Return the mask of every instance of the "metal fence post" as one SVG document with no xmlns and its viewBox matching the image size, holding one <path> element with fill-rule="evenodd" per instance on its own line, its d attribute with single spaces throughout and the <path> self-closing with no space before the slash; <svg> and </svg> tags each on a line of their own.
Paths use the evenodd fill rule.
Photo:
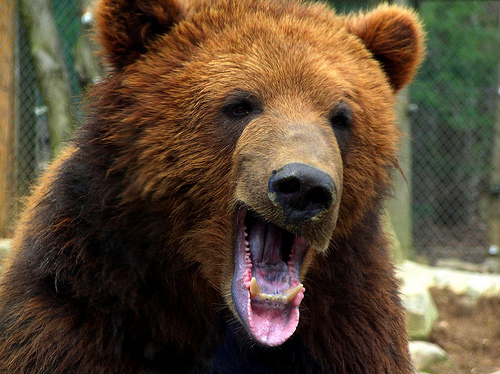
<svg viewBox="0 0 500 374">
<path fill-rule="evenodd" d="M 12 168 L 15 168 L 15 162 L 11 161 L 15 153 L 15 133 L 14 120 L 15 116 L 14 95 L 14 19 L 15 0 L 2 0 L 0 3 L 0 237 L 5 237 L 7 233 L 11 211 L 11 192 L 16 190 L 14 183 L 11 179 L 13 173 Z"/>
</svg>

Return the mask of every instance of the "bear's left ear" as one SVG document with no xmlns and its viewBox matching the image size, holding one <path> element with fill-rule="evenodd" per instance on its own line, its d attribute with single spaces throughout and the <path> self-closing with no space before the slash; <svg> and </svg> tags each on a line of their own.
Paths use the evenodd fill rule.
<svg viewBox="0 0 500 374">
<path fill-rule="evenodd" d="M 368 49 L 379 62 L 387 75 L 394 91 L 398 91 L 412 79 L 424 55 L 424 33 L 415 13 L 407 9 L 396 6 L 381 5 L 372 12 L 348 19 L 347 24 L 348 30 L 359 37 Z"/>
<path fill-rule="evenodd" d="M 104 55 L 113 68 L 120 70 L 133 62 L 146 51 L 147 46 L 154 38 L 166 33 L 177 23 L 184 18 L 187 11 L 185 4 L 180 0 L 99 0 L 95 7 L 97 26 L 97 36 L 99 44 L 104 48 Z"/>
</svg>

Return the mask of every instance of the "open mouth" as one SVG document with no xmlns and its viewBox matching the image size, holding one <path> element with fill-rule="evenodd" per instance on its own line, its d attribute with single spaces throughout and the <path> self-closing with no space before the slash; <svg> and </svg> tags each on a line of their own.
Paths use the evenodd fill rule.
<svg viewBox="0 0 500 374">
<path fill-rule="evenodd" d="M 306 253 L 310 246 L 304 238 L 283 229 L 271 222 L 265 222 L 245 206 L 237 210 L 236 218 L 235 249 L 235 270 L 232 285 L 232 295 L 234 304 L 239 315 L 249 332 L 256 341 L 266 346 L 277 346 L 282 344 L 295 332 L 299 319 L 299 306 L 304 296 L 305 289 L 300 282 L 300 270 Z"/>
</svg>

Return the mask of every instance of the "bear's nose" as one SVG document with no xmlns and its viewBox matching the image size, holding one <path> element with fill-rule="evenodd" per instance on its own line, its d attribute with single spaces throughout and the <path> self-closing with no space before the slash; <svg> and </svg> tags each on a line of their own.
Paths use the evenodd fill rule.
<svg viewBox="0 0 500 374">
<path fill-rule="evenodd" d="M 269 198 L 274 205 L 282 208 L 288 222 L 298 222 L 308 220 L 329 209 L 333 203 L 336 193 L 333 179 L 330 175 L 316 168 L 300 163 L 292 163 L 286 165 L 277 171 L 273 171 L 269 179 L 268 188 L 268 194 Z"/>
</svg>

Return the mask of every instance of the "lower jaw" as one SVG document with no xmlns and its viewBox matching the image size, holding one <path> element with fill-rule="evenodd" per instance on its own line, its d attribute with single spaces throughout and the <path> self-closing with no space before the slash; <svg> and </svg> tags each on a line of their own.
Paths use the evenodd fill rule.
<svg viewBox="0 0 500 374">
<path fill-rule="evenodd" d="M 276 302 L 247 297 L 245 306 L 242 300 L 235 300 L 235 282 L 233 281 L 232 289 L 233 303 L 242 323 L 246 329 L 253 341 L 263 346 L 272 347 L 279 346 L 289 339 L 293 334 L 298 326 L 300 313 L 299 306 L 304 296 L 305 289 L 303 288 L 292 302 L 286 303 L 279 301 Z"/>
<path fill-rule="evenodd" d="M 278 302 L 272 302 L 257 300 L 250 300 L 247 310 L 248 316 L 248 329 L 254 340 L 263 345 L 270 346 L 279 346 L 292 336 L 296 329 L 299 321 L 299 304 L 303 297 L 304 288 L 302 289 L 293 302 L 285 304 Z"/>
<path fill-rule="evenodd" d="M 235 308 L 242 322 L 254 341 L 264 346 L 272 347 L 281 345 L 292 336 L 296 329 L 299 321 L 299 306 L 304 296 L 305 290 L 298 280 L 301 265 L 309 246 L 303 238 L 296 238 L 292 248 L 296 250 L 297 257 L 287 262 L 288 270 L 287 290 L 280 288 L 271 290 L 268 284 L 261 278 L 262 285 L 267 293 L 261 292 L 259 287 L 254 285 L 258 282 L 254 277 L 258 268 L 252 269 L 253 265 L 249 248 L 242 248 L 240 244 L 245 242 L 245 233 L 243 229 L 236 241 L 235 254 L 236 258 L 235 265 L 235 272 L 232 285 L 232 297 Z M 237 219 L 237 227 L 243 227 L 246 210 L 238 212 Z"/>
</svg>

